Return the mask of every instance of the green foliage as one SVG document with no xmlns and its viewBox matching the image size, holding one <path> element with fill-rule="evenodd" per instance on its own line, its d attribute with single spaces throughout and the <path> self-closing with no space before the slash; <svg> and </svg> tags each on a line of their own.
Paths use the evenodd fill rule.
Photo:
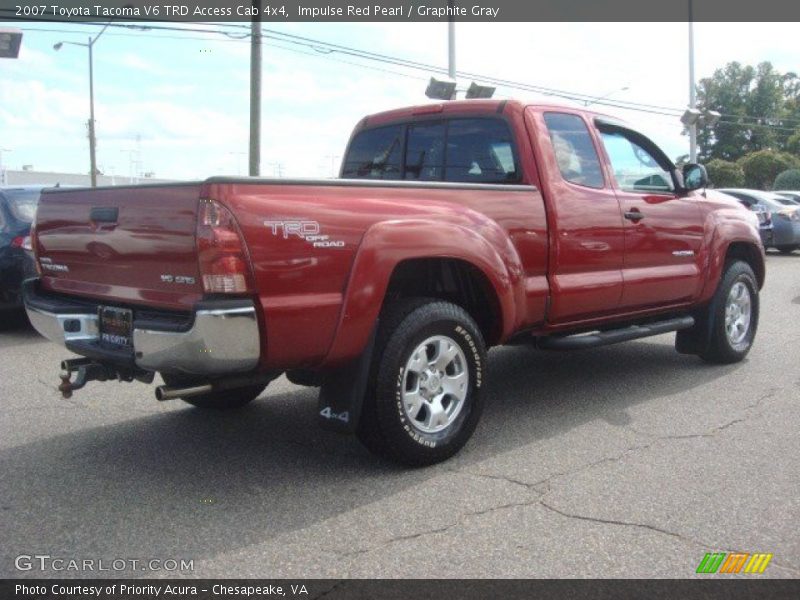
<svg viewBox="0 0 800 600">
<path fill-rule="evenodd" d="M 794 168 L 796 169 L 789 169 L 782 172 L 777 176 L 774 182 L 773 189 L 780 190 L 800 190 L 800 169 Z"/>
<path fill-rule="evenodd" d="M 698 126 L 698 141 L 702 160 L 719 159 L 734 161 L 750 153 L 766 149 L 788 150 L 788 139 L 800 129 L 800 79 L 793 73 L 783 74 L 775 70 L 771 63 L 764 62 L 755 67 L 743 65 L 737 62 L 731 62 L 722 69 L 717 69 L 712 77 L 702 79 L 698 86 L 698 108 L 702 111 L 717 111 L 723 115 L 719 122 L 713 126 Z"/>
<path fill-rule="evenodd" d="M 710 180 L 713 186 L 718 188 L 727 187 L 742 187 L 745 182 L 745 175 L 741 166 L 736 163 L 719 159 L 712 159 L 705 165 Z"/>
<path fill-rule="evenodd" d="M 771 150 L 760 150 L 747 155 L 738 161 L 744 173 L 746 187 L 764 190 L 769 189 L 778 174 L 790 169 L 800 168 L 800 160 L 790 154 Z"/>
<path fill-rule="evenodd" d="M 800 157 L 800 132 L 797 132 L 789 137 L 787 141 L 786 147 L 786 151 L 787 151 L 799 157 Z"/>
</svg>

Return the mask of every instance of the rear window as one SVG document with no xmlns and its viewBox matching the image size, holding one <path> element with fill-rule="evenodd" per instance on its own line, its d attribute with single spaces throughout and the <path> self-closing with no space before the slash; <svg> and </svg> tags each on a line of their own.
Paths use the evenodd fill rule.
<svg viewBox="0 0 800 600">
<path fill-rule="evenodd" d="M 518 161 L 512 135 L 505 120 L 493 118 L 464 118 L 438 121 L 424 121 L 362 131 L 354 137 L 344 164 L 342 175 L 347 178 L 396 179 L 474 183 L 515 183 L 520 181 Z"/>
<path fill-rule="evenodd" d="M 392 179 L 399 179 L 401 175 L 401 161 L 404 131 L 404 127 L 399 125 L 366 130 L 358 134 L 351 143 L 343 168 L 343 178 Z"/>
<path fill-rule="evenodd" d="M 14 219 L 26 223 L 32 223 L 35 217 L 38 202 L 40 194 L 40 191 L 7 190 L 3 194 L 7 200 L 7 206 Z"/>
<path fill-rule="evenodd" d="M 441 181 L 443 176 L 445 157 L 445 122 L 412 124 L 408 128 L 405 161 L 404 178 L 411 180 L 434 181 Z"/>
</svg>

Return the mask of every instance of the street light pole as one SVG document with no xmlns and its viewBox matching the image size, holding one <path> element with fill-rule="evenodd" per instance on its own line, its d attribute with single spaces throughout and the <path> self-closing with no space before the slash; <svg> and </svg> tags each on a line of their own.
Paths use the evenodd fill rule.
<svg viewBox="0 0 800 600">
<path fill-rule="evenodd" d="M 113 21 L 109 21 L 94 38 L 88 37 L 87 43 L 64 41 L 56 43 L 53 47 L 56 51 L 60 50 L 64 44 L 74 45 L 88 48 L 89 72 L 89 101 L 90 117 L 88 123 L 88 132 L 90 155 L 90 181 L 92 187 L 96 187 L 97 183 L 96 139 L 95 131 L 94 100 L 93 69 L 93 46 Z"/>
<path fill-rule="evenodd" d="M 689 39 L 689 110 L 696 110 L 695 66 L 694 63 L 694 43 L 693 20 L 693 0 L 688 0 L 689 14 L 688 13 Z M 697 127 L 696 122 L 689 125 L 690 151 L 690 162 L 695 163 L 697 160 Z"/>
<path fill-rule="evenodd" d="M 89 68 L 90 109 L 90 117 L 88 125 L 88 129 L 90 152 L 90 179 L 91 187 L 96 187 L 97 183 L 96 152 L 95 120 L 94 111 L 94 97 L 93 74 L 93 47 L 94 41 L 89 37 L 88 42 Z"/>
</svg>

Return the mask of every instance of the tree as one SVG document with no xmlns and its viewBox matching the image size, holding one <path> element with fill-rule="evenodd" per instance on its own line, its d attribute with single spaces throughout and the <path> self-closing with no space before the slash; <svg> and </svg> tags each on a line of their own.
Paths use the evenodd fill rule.
<svg viewBox="0 0 800 600">
<path fill-rule="evenodd" d="M 787 141 L 786 147 L 786 151 L 790 152 L 800 158 L 800 132 L 797 132 L 789 137 Z"/>
<path fill-rule="evenodd" d="M 783 171 L 776 178 L 772 189 L 779 190 L 800 190 L 800 169 L 795 168 Z"/>
<path fill-rule="evenodd" d="M 717 111 L 723 116 L 713 127 L 698 127 L 698 141 L 702 161 L 717 158 L 729 161 L 737 160 L 747 154 L 765 149 L 785 150 L 789 137 L 800 129 L 800 81 L 794 72 L 783 74 L 775 70 L 771 63 L 763 62 L 756 67 L 744 66 L 737 62 L 731 62 L 722 69 L 717 69 L 712 77 L 702 79 L 698 86 L 698 108 L 702 111 Z"/>
<path fill-rule="evenodd" d="M 718 188 L 725 187 L 740 187 L 744 185 L 745 179 L 745 175 L 742 168 L 739 164 L 719 159 L 711 159 L 705 166 L 710 180 L 713 186 Z"/>
<path fill-rule="evenodd" d="M 761 150 L 747 155 L 737 162 L 743 171 L 745 178 L 745 186 L 763 190 L 770 188 L 778 174 L 789 169 L 800 168 L 800 160 L 789 154 L 772 150 Z"/>
</svg>

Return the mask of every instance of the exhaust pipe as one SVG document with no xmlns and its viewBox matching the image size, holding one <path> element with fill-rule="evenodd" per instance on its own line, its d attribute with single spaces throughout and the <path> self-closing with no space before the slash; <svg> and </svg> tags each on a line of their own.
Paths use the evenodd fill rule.
<svg viewBox="0 0 800 600">
<path fill-rule="evenodd" d="M 212 392 L 215 388 L 210 384 L 206 384 L 204 385 L 185 387 L 173 387 L 164 385 L 156 387 L 155 392 L 157 400 L 164 401 L 186 397 L 190 397 Z"/>
<path fill-rule="evenodd" d="M 208 393 L 227 391 L 249 386 L 258 385 L 266 385 L 280 375 L 282 371 L 275 371 L 252 375 L 248 375 L 236 377 L 232 377 L 202 384 L 187 386 L 172 386 L 164 385 L 156 387 L 155 394 L 157 400 L 162 401 L 196 396 Z"/>
</svg>

